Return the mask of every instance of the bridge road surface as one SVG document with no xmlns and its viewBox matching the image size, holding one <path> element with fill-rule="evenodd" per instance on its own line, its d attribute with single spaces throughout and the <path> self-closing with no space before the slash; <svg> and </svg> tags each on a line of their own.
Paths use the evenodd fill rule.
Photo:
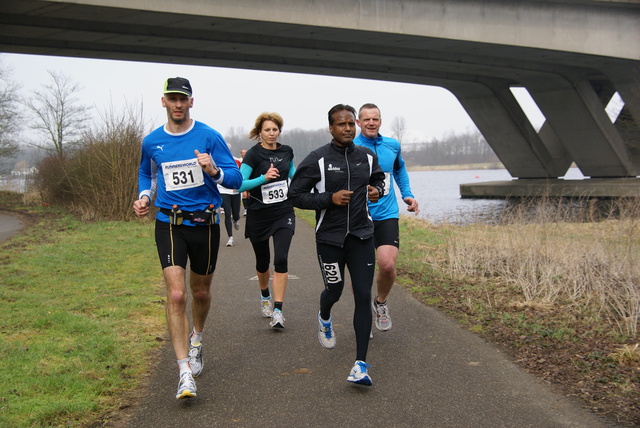
<svg viewBox="0 0 640 428">
<path fill-rule="evenodd" d="M 432 308 L 424 306 L 398 286 L 389 299 L 394 328 L 386 333 L 375 330 L 368 354 L 373 387 L 356 386 L 345 381 L 355 360 L 355 338 L 352 325 L 353 296 L 347 287 L 333 311 L 337 347 L 329 351 L 318 343 L 316 317 L 322 282 L 316 257 L 313 228 L 299 218 L 290 253 L 288 287 L 284 306 L 285 330 L 274 332 L 260 312 L 258 285 L 255 279 L 254 257 L 250 242 L 243 237 L 244 219 L 240 231 L 234 231 L 237 246 L 225 248 L 226 234 L 223 227 L 218 265 L 212 290 L 213 300 L 203 339 L 204 372 L 197 379 L 197 398 L 175 400 L 178 376 L 174 352 L 167 338 L 156 366 L 152 368 L 148 385 L 139 391 L 140 402 L 123 413 L 111 426 L 142 427 L 450 427 L 577 427 L 581 428 L 615 426 L 579 406 L 577 402 L 553 392 L 550 388 L 518 368 L 502 353 Z"/>
</svg>

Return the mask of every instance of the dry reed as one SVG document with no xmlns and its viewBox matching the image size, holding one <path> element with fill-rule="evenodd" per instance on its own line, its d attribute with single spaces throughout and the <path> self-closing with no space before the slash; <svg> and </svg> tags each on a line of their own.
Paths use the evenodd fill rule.
<svg viewBox="0 0 640 428">
<path fill-rule="evenodd" d="M 629 200 L 609 201 L 598 206 L 591 201 L 574 204 L 545 199 L 534 202 L 524 201 L 510 209 L 497 226 L 473 225 L 465 227 L 465 233 L 453 233 L 447 243 L 448 256 L 443 267 L 454 277 L 492 278 L 512 285 L 519 289 L 525 304 L 556 304 L 571 305 L 581 310 L 611 318 L 617 323 L 620 333 L 632 337 L 637 337 L 640 318 L 640 197 Z"/>
</svg>

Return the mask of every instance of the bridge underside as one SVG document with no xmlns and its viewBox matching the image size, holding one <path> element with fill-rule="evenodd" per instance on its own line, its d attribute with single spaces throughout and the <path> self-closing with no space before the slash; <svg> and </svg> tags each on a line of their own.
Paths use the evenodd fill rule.
<svg viewBox="0 0 640 428">
<path fill-rule="evenodd" d="M 574 162 L 587 178 L 636 177 L 640 174 L 640 42 L 635 36 L 640 15 L 640 5 L 632 3 L 587 1 L 582 3 L 579 13 L 596 17 L 618 15 L 616 31 L 635 33 L 624 41 L 636 55 L 609 56 L 511 44 L 437 37 L 382 30 L 380 18 L 399 15 L 395 11 L 358 9 L 333 0 L 328 0 L 321 5 L 311 0 L 294 3 L 301 7 L 308 6 L 307 17 L 280 22 L 272 17 L 267 1 L 236 0 L 243 5 L 242 14 L 227 13 L 231 6 L 209 5 L 193 0 L 180 1 L 180 12 L 149 10 L 151 2 L 157 8 L 166 3 L 139 0 L 79 1 L 72 3 L 57 1 L 21 0 L 0 4 L 0 50 L 6 52 L 199 65 L 353 77 L 441 86 L 451 91 L 458 99 L 512 176 L 521 179 L 550 179 L 562 177 Z M 500 7 L 523 8 L 519 13 L 536 12 L 543 21 L 544 4 L 560 3 L 559 9 L 551 12 L 550 19 L 567 12 L 567 2 L 513 0 L 509 2 L 488 2 L 458 1 L 465 15 L 443 12 L 442 16 L 422 16 L 407 9 L 421 3 L 434 5 L 442 2 L 417 2 L 399 0 L 394 3 L 404 11 L 402 26 L 414 28 L 425 27 L 445 19 L 455 19 L 459 26 L 473 25 L 472 14 L 479 13 L 486 22 L 491 11 L 504 13 Z M 525 87 L 547 120 L 539 132 L 533 128 L 511 91 L 513 87 Z M 378 25 L 363 31 L 364 25 L 345 26 L 335 15 L 334 6 L 353 18 L 354 23 L 365 22 L 363 15 L 376 14 Z M 620 114 L 613 122 L 604 109 L 616 91 L 625 103 Z M 599 23 L 595 21 L 593 31 L 613 32 L 596 27 Z M 251 20 L 246 14 L 255 6 Z M 393 2 L 377 1 L 378 6 Z"/>
</svg>

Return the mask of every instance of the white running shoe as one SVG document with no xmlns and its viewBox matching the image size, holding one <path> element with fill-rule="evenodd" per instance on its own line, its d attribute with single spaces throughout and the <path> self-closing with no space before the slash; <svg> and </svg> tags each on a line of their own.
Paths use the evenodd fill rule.
<svg viewBox="0 0 640 428">
<path fill-rule="evenodd" d="M 226 244 L 227 247 L 230 247 L 234 245 L 234 238 L 232 237 L 231 236 Z"/>
<path fill-rule="evenodd" d="M 392 328 L 392 323 L 387 304 L 386 302 L 382 303 L 377 303 L 375 297 L 372 302 L 372 306 L 376 328 L 381 331 L 387 331 Z"/>
<path fill-rule="evenodd" d="M 280 309 L 274 309 L 272 313 L 272 319 L 270 323 L 270 326 L 275 329 L 280 329 L 284 328 L 284 323 L 285 319 Z"/>
<path fill-rule="evenodd" d="M 235 229 L 235 230 L 239 230 L 240 229 L 240 225 L 239 221 L 235 221 L 234 220 L 233 225 Z"/>
<path fill-rule="evenodd" d="M 349 374 L 347 381 L 357 384 L 368 386 L 372 386 L 372 381 L 367 371 L 367 367 L 371 367 L 363 361 L 357 359 Z"/>
<path fill-rule="evenodd" d="M 327 349 L 333 349 L 336 345 L 336 338 L 332 326 L 332 316 L 328 321 L 324 321 L 321 317 L 319 312 L 318 314 L 318 337 L 319 341 L 323 347 Z"/>
<path fill-rule="evenodd" d="M 201 373 L 203 369 L 202 344 L 194 345 L 193 346 L 190 342 L 188 356 L 189 354 L 189 364 L 191 368 L 193 377 L 198 377 Z"/>
<path fill-rule="evenodd" d="M 197 388 L 191 372 L 186 371 L 181 374 L 176 395 L 176 399 L 181 399 L 185 398 L 196 397 Z"/>
<path fill-rule="evenodd" d="M 270 297 L 264 298 L 266 297 L 261 296 L 261 309 L 263 317 L 267 317 L 268 318 L 272 316 L 272 313 L 273 309 Z"/>
</svg>

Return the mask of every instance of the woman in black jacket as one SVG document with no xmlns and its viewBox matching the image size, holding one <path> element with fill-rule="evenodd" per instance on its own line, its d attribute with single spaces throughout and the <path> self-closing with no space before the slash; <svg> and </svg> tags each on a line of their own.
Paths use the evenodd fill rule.
<svg viewBox="0 0 640 428">
<path fill-rule="evenodd" d="M 338 104 L 329 111 L 329 130 L 333 138 L 331 142 L 310 153 L 300 164 L 292 180 L 289 192 L 289 200 L 295 207 L 316 210 L 316 243 L 318 257 L 325 287 L 321 294 L 318 318 L 318 338 L 323 347 L 334 348 L 336 341 L 332 325 L 331 308 L 340 299 L 344 286 L 344 268 L 348 268 L 352 283 L 355 305 L 353 322 L 356 336 L 356 361 L 347 380 L 356 384 L 372 385 L 367 369 L 366 358 L 372 322 L 371 307 L 371 291 L 375 270 L 374 226 L 367 207 L 367 199 L 376 202 L 384 193 L 384 174 L 378 163 L 376 155 L 370 149 L 352 144 L 356 131 L 356 113 L 352 106 Z"/>
</svg>

